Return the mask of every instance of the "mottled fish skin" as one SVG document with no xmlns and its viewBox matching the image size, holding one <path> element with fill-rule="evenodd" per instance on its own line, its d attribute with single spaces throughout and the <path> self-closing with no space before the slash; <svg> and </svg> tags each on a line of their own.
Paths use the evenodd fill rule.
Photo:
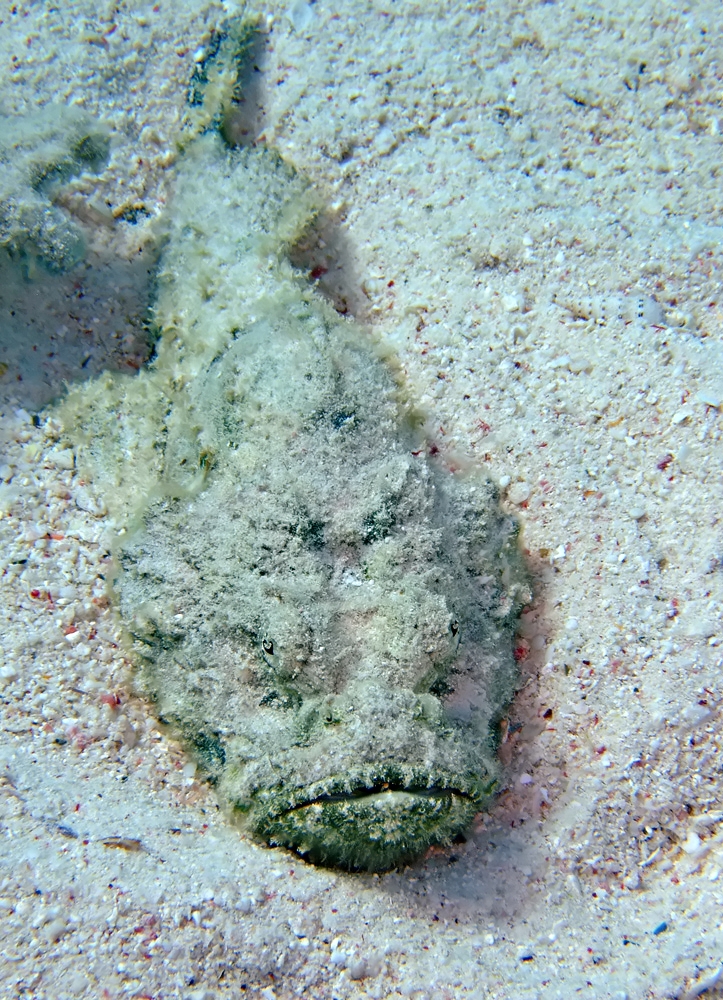
<svg viewBox="0 0 723 1000">
<path fill-rule="evenodd" d="M 229 310 L 227 344 L 187 385 L 166 422 L 162 479 L 142 518 L 118 546 L 116 588 L 120 611 L 143 662 L 144 678 L 162 717 L 179 729 L 246 828 L 261 839 L 295 849 L 313 861 L 355 868 L 385 869 L 459 833 L 487 802 L 499 779 L 494 752 L 494 728 L 513 693 L 516 677 L 511 640 L 520 606 L 528 597 L 518 547 L 516 522 L 500 513 L 496 489 L 486 480 L 453 474 L 425 454 L 390 367 L 363 330 L 333 313 L 286 265 L 277 265 L 250 317 L 239 324 Z M 206 198 L 225 204 L 229 231 L 240 233 L 235 258 L 247 261 L 255 254 L 240 200 L 233 208 L 227 192 L 259 188 L 276 192 L 278 217 L 297 177 L 266 149 L 227 152 L 208 139 L 181 173 L 161 295 L 166 303 L 194 283 L 196 243 L 206 224 L 204 200 L 187 196 L 202 176 Z M 209 306 L 234 300 L 223 274 L 217 274 Z M 174 317 L 177 325 L 204 314 L 200 305 Z"/>
<path fill-rule="evenodd" d="M 235 816 L 255 838 L 296 850 L 312 862 L 381 871 L 450 840 L 488 803 L 498 782 L 494 735 L 518 680 L 511 645 L 519 610 L 530 598 L 513 520 L 501 512 L 495 487 L 483 478 L 453 473 L 426 452 L 420 421 L 406 401 L 391 365 L 367 331 L 336 314 L 290 266 L 288 252 L 313 217 L 319 200 L 305 179 L 265 147 L 230 149 L 224 144 L 219 81 L 234 89 L 233 68 L 256 28 L 235 22 L 201 76 L 214 85 L 193 98 L 168 224 L 154 315 L 158 338 L 154 360 L 135 377 L 106 376 L 70 392 L 60 414 L 76 448 L 78 465 L 102 487 L 116 527 L 114 596 L 140 667 L 144 688 L 157 703 L 159 716 L 183 736 Z"/>
<path fill-rule="evenodd" d="M 109 136 L 106 128 L 86 115 L 77 107 L 59 103 L 47 105 L 30 113 L 7 115 L 0 112 L 0 248 L 23 266 L 28 274 L 33 274 L 37 261 L 50 271 L 63 271 L 71 268 L 84 256 L 85 248 L 81 231 L 66 213 L 57 206 L 58 194 L 65 183 L 85 170 L 97 171 L 106 163 L 110 148 Z"/>
</svg>

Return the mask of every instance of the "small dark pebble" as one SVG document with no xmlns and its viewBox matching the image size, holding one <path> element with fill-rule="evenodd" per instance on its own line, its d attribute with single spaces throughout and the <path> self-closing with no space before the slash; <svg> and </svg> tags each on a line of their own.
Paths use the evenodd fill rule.
<svg viewBox="0 0 723 1000">
<path fill-rule="evenodd" d="M 528 962 L 534 960 L 534 955 L 530 953 L 520 956 L 520 961 L 524 962 Z"/>
<path fill-rule="evenodd" d="M 668 926 L 666 922 L 661 922 L 652 932 L 654 936 L 656 936 L 667 930 Z"/>
<path fill-rule="evenodd" d="M 63 825 L 58 825 L 57 829 L 59 833 L 66 837 L 76 839 L 78 838 L 78 834 L 71 828 L 67 826 Z"/>
</svg>

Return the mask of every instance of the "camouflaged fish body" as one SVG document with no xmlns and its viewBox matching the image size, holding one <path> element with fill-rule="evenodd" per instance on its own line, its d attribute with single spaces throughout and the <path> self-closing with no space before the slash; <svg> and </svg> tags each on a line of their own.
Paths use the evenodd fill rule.
<svg viewBox="0 0 723 1000">
<path fill-rule="evenodd" d="M 495 488 L 486 480 L 453 474 L 426 454 L 419 428 L 403 402 L 391 368 L 365 332 L 320 300 L 288 263 L 287 251 L 315 212 L 316 197 L 306 182 L 268 149 L 230 150 L 211 132 L 189 143 L 180 165 L 155 305 L 159 339 L 154 361 L 135 377 L 108 376 L 71 392 L 63 410 L 66 426 L 75 439 L 79 464 L 106 486 L 109 506 L 121 530 L 116 548 L 115 598 L 137 655 L 146 689 L 157 702 L 159 715 L 184 737 L 229 806 L 251 833 L 269 843 L 289 846 L 313 861 L 355 868 L 385 869 L 461 832 L 488 801 L 498 780 L 493 733 L 516 682 L 511 639 L 520 605 L 528 598 L 514 521 L 501 513 Z"/>
<path fill-rule="evenodd" d="M 233 273 L 215 275 L 215 290 L 174 316 L 176 351 L 183 358 L 194 341 L 186 329 L 179 349 L 177 327 L 189 322 L 203 330 L 203 311 L 225 305 L 224 346 L 185 383 L 164 417 L 162 469 L 142 518 L 119 545 L 116 587 L 122 616 L 137 645 L 147 683 L 162 716 L 181 731 L 233 809 L 256 836 L 295 848 L 315 861 L 375 869 L 387 867 L 459 832 L 486 803 L 497 782 L 492 729 L 511 696 L 516 676 L 510 640 L 524 591 L 514 522 L 500 513 L 495 490 L 488 482 L 451 474 L 425 455 L 412 421 L 404 415 L 393 373 L 363 332 L 322 303 L 281 260 L 253 260 L 269 240 L 252 237 L 227 203 L 229 231 L 240 233 L 234 257 L 265 275 L 253 305 L 227 306 L 239 289 Z M 161 300 L 168 303 L 198 281 L 196 244 L 205 225 L 203 202 L 186 196 L 201 175 L 206 193 L 222 204 L 228 190 L 248 190 L 250 174 L 268 171 L 276 174 L 278 218 L 288 218 L 282 191 L 295 177 L 267 150 L 228 153 L 210 142 L 180 184 Z"/>
</svg>

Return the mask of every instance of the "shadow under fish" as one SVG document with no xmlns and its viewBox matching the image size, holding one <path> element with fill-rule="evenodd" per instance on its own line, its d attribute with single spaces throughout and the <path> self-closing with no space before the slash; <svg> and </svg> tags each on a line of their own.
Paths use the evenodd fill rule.
<svg viewBox="0 0 723 1000">
<path fill-rule="evenodd" d="M 449 842 L 487 804 L 499 780 L 494 737 L 518 677 L 511 646 L 519 611 L 530 597 L 513 520 L 501 512 L 495 487 L 483 478 L 452 473 L 424 448 L 421 421 L 405 399 L 391 362 L 367 333 L 321 299 L 288 262 L 289 249 L 317 210 L 318 198 L 305 180 L 266 147 L 230 148 L 213 128 L 190 141 L 181 160 L 158 281 L 156 357 L 137 377 L 108 376 L 70 392 L 62 412 L 83 464 L 104 484 L 120 530 L 115 551 L 117 604 L 159 715 L 181 733 L 230 808 L 256 838 L 296 850 L 312 862 L 381 871 L 417 855 L 431 844 Z"/>
</svg>

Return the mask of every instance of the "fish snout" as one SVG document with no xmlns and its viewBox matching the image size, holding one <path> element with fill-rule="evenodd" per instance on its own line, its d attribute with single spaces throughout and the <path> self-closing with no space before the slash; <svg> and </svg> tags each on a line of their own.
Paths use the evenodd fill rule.
<svg viewBox="0 0 723 1000">
<path fill-rule="evenodd" d="M 245 814 L 254 833 L 269 843 L 290 847 L 312 862 L 355 869 L 385 870 L 418 855 L 432 844 L 446 844 L 463 831 L 486 803 L 497 783 L 497 771 L 491 751 L 475 729 L 448 717 L 441 702 L 434 695 L 367 683 L 300 709 L 297 746 L 289 746 L 285 759 L 275 756 L 276 782 L 269 787 L 257 789 Z"/>
</svg>

